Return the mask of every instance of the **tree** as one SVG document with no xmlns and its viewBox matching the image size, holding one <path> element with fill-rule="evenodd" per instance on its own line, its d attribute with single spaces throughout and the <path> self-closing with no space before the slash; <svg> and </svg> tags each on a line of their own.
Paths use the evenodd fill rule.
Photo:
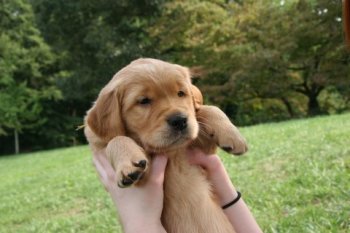
<svg viewBox="0 0 350 233">
<path fill-rule="evenodd" d="M 81 0 L 68 2 L 61 0 L 54 1 L 46 0 L 31 0 L 36 13 L 38 22 L 47 42 L 53 47 L 54 51 L 61 55 L 61 66 L 69 72 L 65 78 L 59 82 L 65 98 L 75 102 L 84 103 L 84 108 L 87 103 L 96 98 L 96 96 L 101 87 L 106 84 L 116 71 L 134 59 L 151 53 L 151 49 L 148 48 L 150 39 L 145 30 L 150 21 L 158 14 L 159 6 L 162 1 L 139 1 L 135 2 L 107 0 L 99 1 L 89 1 Z"/>
<path fill-rule="evenodd" d="M 15 139 L 15 152 L 19 153 L 19 143 L 18 134 L 25 129 L 32 128 L 44 123 L 46 119 L 40 117 L 43 110 L 41 104 L 43 100 L 56 99 L 60 97 L 60 93 L 55 87 L 52 82 L 51 71 L 51 66 L 55 59 L 49 48 L 44 42 L 39 31 L 35 25 L 33 12 L 30 4 L 23 0 L 16 0 L 12 1 L 1 1 L 0 16 L 0 58 L 0 71 L 1 75 L 0 80 L 0 134 L 6 135 L 13 130 Z"/>
<path fill-rule="evenodd" d="M 78 143 L 85 141 L 81 130 L 76 133 L 76 128 L 83 123 L 83 118 L 86 112 L 91 106 L 101 88 L 105 85 L 118 70 L 134 59 L 147 56 L 153 56 L 153 51 L 146 29 L 150 23 L 159 13 L 159 8 L 163 1 L 154 0 L 132 1 L 94 0 L 90 1 L 82 0 L 73 1 L 55 0 L 31 0 L 36 15 L 36 19 L 45 38 L 59 58 L 59 68 L 64 70 L 63 77 L 56 81 L 63 95 L 63 99 L 55 105 L 57 110 L 52 113 L 54 119 L 61 118 L 61 125 L 66 125 L 58 130 L 55 135 L 60 134 L 61 145 L 71 145 L 73 141 Z"/>
<path fill-rule="evenodd" d="M 337 90 L 345 85 L 349 85 L 349 65 L 348 67 L 349 56 L 345 52 L 342 33 L 341 12 L 341 1 L 307 1 L 301 0 L 293 2 L 289 5 L 278 11 L 277 6 L 272 5 L 272 9 L 263 8 L 260 12 L 260 18 L 265 19 L 255 26 L 257 33 L 251 34 L 257 42 L 258 49 L 247 57 L 247 61 L 251 61 L 248 66 L 245 82 L 248 76 L 256 76 L 256 71 L 266 73 L 274 81 L 270 83 L 266 83 L 257 82 L 258 78 L 251 81 L 262 85 L 254 90 L 265 89 L 276 86 L 278 96 L 283 96 L 283 93 L 299 93 L 307 98 L 307 113 L 309 116 L 316 115 L 323 113 L 327 109 L 321 109 L 318 97 L 323 92 L 329 90 L 333 87 Z M 264 96 L 270 92 L 266 92 L 261 95 Z M 261 69 L 253 69 L 257 67 Z"/>
<path fill-rule="evenodd" d="M 167 9 L 151 30 L 154 36 L 158 38 L 160 52 L 167 54 L 177 62 L 190 65 L 203 65 L 206 69 L 206 79 L 200 81 L 202 88 L 211 94 L 211 101 L 218 104 L 233 117 L 240 115 L 250 114 L 249 118 L 253 119 L 259 115 L 257 111 L 266 111 L 264 121 L 273 115 L 280 119 L 306 114 L 310 116 L 320 114 L 328 110 L 321 107 L 319 101 L 320 94 L 338 92 L 344 98 L 348 96 L 349 78 L 349 56 L 345 53 L 342 34 L 341 11 L 341 1 L 316 0 L 312 1 L 297 0 L 293 1 L 245 1 L 241 2 L 231 1 L 193 1 L 174 1 L 166 5 Z M 249 123 L 259 122 L 259 118 Z"/>
</svg>

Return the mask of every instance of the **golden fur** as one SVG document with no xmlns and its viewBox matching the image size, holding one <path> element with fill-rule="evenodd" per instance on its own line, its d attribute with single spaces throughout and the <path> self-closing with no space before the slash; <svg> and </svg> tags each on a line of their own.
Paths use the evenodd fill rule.
<svg viewBox="0 0 350 233">
<path fill-rule="evenodd" d="M 93 107 L 89 110 L 85 119 L 85 134 L 93 151 L 105 150 L 108 158 L 115 170 L 119 187 L 127 187 L 131 185 L 142 185 L 142 182 L 147 182 L 147 173 L 149 169 L 149 163 L 152 154 L 164 152 L 170 157 L 166 169 L 164 185 L 164 207 L 162 215 L 162 223 L 168 233 L 222 233 L 235 232 L 216 200 L 203 170 L 196 166 L 189 165 L 186 158 L 186 146 L 197 146 L 207 153 L 214 153 L 217 145 L 234 154 L 241 154 L 247 151 L 246 142 L 237 129 L 222 111 L 216 107 L 203 105 L 203 98 L 200 91 L 191 83 L 189 70 L 184 67 L 154 59 L 138 59 L 119 71 L 113 78 L 101 91 Z M 186 117 L 187 121 L 187 129 L 179 131 L 175 130 L 169 124 L 170 117 L 179 115 Z"/>
</svg>

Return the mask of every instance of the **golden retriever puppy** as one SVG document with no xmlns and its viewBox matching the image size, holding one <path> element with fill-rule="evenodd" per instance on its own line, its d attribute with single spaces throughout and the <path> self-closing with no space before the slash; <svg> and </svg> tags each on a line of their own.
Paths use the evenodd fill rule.
<svg viewBox="0 0 350 233">
<path fill-rule="evenodd" d="M 166 153 L 169 158 L 165 174 L 164 189 L 164 204 L 162 216 L 162 223 L 168 233 L 222 233 L 235 232 L 216 200 L 214 195 L 203 171 L 200 167 L 189 165 L 186 156 L 186 147 L 191 146 L 196 146 L 208 153 L 215 152 L 217 145 L 229 152 L 236 154 L 241 154 L 247 151 L 246 142 L 237 129 L 222 111 L 216 107 L 203 105 L 203 98 L 199 90 L 191 84 L 190 73 L 187 68 L 155 59 L 138 59 L 119 71 L 101 91 L 93 107 L 89 110 L 85 119 L 85 134 L 93 151 L 105 150 L 108 158 L 115 170 L 119 187 L 127 187 L 131 185 L 142 185 L 142 182 L 147 182 L 147 172 L 149 168 L 150 155 L 157 153 Z"/>
</svg>

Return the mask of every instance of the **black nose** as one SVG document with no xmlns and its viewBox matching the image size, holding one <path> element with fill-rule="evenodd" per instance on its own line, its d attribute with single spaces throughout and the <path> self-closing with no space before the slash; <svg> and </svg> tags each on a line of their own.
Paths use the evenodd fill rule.
<svg viewBox="0 0 350 233">
<path fill-rule="evenodd" d="M 179 131 L 183 130 L 187 128 L 187 117 L 181 114 L 173 114 L 175 115 L 171 115 L 167 120 L 168 124 L 174 129 Z"/>
</svg>

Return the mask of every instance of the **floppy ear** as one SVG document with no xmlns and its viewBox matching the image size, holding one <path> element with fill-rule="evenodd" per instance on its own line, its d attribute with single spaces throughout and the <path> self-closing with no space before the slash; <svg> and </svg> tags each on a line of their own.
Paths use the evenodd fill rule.
<svg viewBox="0 0 350 233">
<path fill-rule="evenodd" d="M 102 90 L 92 109 L 88 112 L 87 119 L 87 124 L 96 135 L 105 140 L 108 141 L 116 136 L 120 136 L 125 135 L 125 130 L 121 116 L 121 110 L 120 97 L 116 89 L 110 90 L 112 89 Z"/>
<path fill-rule="evenodd" d="M 195 86 L 192 83 L 191 85 L 191 91 L 194 104 L 195 110 L 197 111 L 199 109 L 200 105 L 203 105 L 203 97 L 200 90 Z"/>
<path fill-rule="evenodd" d="M 203 100 L 203 96 L 200 90 L 196 86 L 192 84 L 191 86 L 191 90 L 193 98 L 195 109 L 198 110 L 201 104 L 202 106 L 204 102 Z M 205 69 L 201 66 L 196 66 L 194 67 L 188 68 L 188 71 L 190 75 L 191 79 L 191 80 L 199 78 L 206 74 L 206 73 Z"/>
</svg>

